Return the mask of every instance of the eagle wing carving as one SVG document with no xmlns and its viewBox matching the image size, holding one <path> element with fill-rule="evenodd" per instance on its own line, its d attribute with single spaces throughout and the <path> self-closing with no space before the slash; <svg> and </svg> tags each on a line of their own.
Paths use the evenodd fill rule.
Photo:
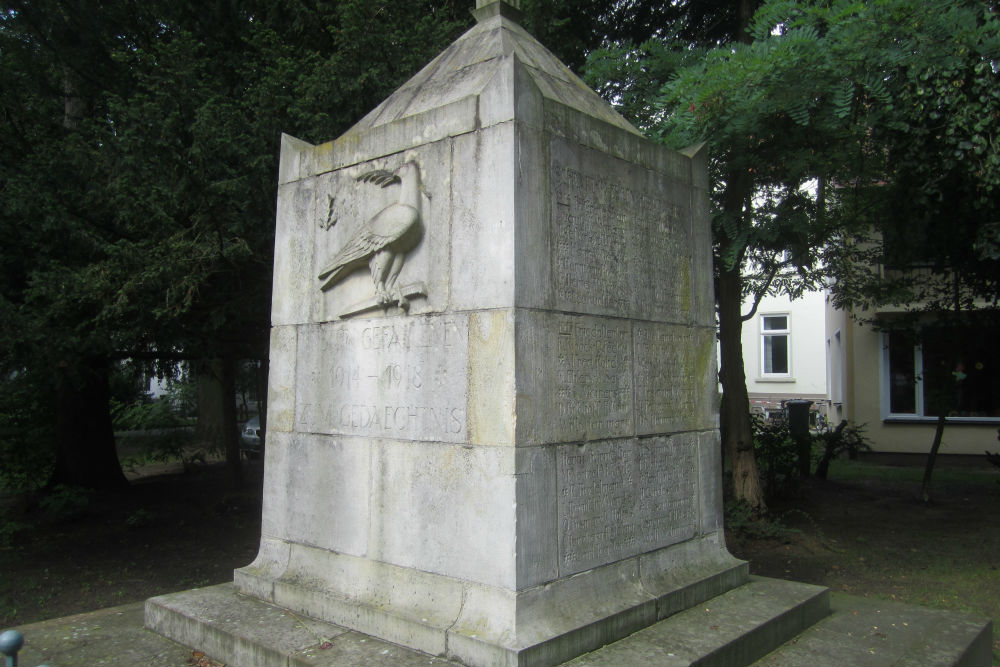
<svg viewBox="0 0 1000 667">
<path fill-rule="evenodd" d="M 395 173 L 380 169 L 370 171 L 360 175 L 355 179 L 359 182 L 368 182 L 379 185 L 383 188 L 387 187 L 391 185 L 401 183 L 400 177 Z"/>
<path fill-rule="evenodd" d="M 395 173 L 382 170 L 370 171 L 357 177 L 356 181 L 379 185 L 384 188 L 394 184 L 403 184 L 399 202 L 387 206 L 361 225 L 356 234 L 341 247 L 318 276 L 324 282 L 320 289 L 326 291 L 347 274 L 369 262 L 379 302 L 388 300 L 388 291 L 393 288 L 405 256 L 419 234 L 420 221 L 419 198 L 419 172 L 415 163 L 407 163 Z M 399 300 L 403 305 L 404 300 L 400 295 Z"/>
<path fill-rule="evenodd" d="M 362 226 L 358 233 L 347 242 L 330 261 L 328 265 L 318 276 L 321 280 L 331 276 L 335 282 L 341 270 L 351 270 L 375 254 L 401 238 L 411 227 L 418 215 L 414 208 L 401 204 L 393 204 L 384 209 Z"/>
</svg>

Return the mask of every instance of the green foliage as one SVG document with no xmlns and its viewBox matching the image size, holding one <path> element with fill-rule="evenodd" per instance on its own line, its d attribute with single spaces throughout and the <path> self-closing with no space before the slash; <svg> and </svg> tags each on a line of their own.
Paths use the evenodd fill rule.
<svg viewBox="0 0 1000 667">
<path fill-rule="evenodd" d="M 116 431 L 128 431 L 171 428 L 183 425 L 185 423 L 176 412 L 168 400 L 153 400 L 139 401 L 129 404 L 122 403 L 112 400 L 111 410 L 114 427 Z"/>
<path fill-rule="evenodd" d="M 826 428 L 815 435 L 815 442 L 814 451 L 819 451 L 819 456 L 816 466 L 816 476 L 820 479 L 826 480 L 831 462 L 846 455 L 853 460 L 858 454 L 871 450 L 871 443 L 864 434 L 865 424 L 857 425 L 844 420 L 835 428 Z"/>
<path fill-rule="evenodd" d="M 750 24 L 750 43 L 735 42 L 700 51 L 663 38 L 636 45 L 621 43 L 592 53 L 587 79 L 652 136 L 676 149 L 707 140 L 714 163 L 717 257 L 723 267 L 746 267 L 744 294 L 789 291 L 814 286 L 823 273 L 848 271 L 848 263 L 836 254 L 826 257 L 825 246 L 847 254 L 860 244 L 835 244 L 871 227 L 905 230 L 906 245 L 923 254 L 930 248 L 940 264 L 960 264 L 980 296 L 998 288 L 993 232 L 980 232 L 984 222 L 996 225 L 999 179 L 1000 74 L 996 71 L 1000 26 L 996 13 L 983 4 L 956 0 L 899 0 L 812 2 L 773 0 L 762 4 Z M 817 181 L 839 187 L 821 191 L 811 207 L 801 194 L 801 185 Z M 790 261 L 779 268 L 777 285 L 768 259 L 779 251 L 790 251 Z M 851 276 L 842 289 L 844 303 L 865 297 L 851 288 L 859 277 Z"/>
<path fill-rule="evenodd" d="M 45 484 L 54 462 L 54 429 L 51 418 L 53 388 L 42 381 L 40 374 L 23 371 L 14 374 L 0 383 L 0 459 L 3 463 L 0 467 L 0 493 L 20 493 L 38 489 Z"/>
<path fill-rule="evenodd" d="M 799 477 L 797 446 L 790 433 L 787 421 L 783 419 L 770 420 L 754 415 L 752 419 L 754 447 L 761 482 L 764 488 L 765 499 L 769 501 L 790 494 L 797 488 Z"/>
<path fill-rule="evenodd" d="M 796 490 L 801 480 L 798 457 L 798 446 L 790 432 L 787 421 L 783 419 L 767 420 L 754 414 L 752 421 L 755 453 L 765 494 L 768 501 L 788 496 Z M 830 463 L 844 456 L 855 458 L 857 454 L 871 450 L 870 442 L 864 434 L 865 425 L 851 424 L 845 420 L 835 428 L 826 428 L 810 435 L 812 458 L 815 463 L 815 476 L 825 481 Z"/>
<path fill-rule="evenodd" d="M 268 339 L 278 146 L 281 131 L 318 143 L 342 133 L 472 23 L 468 2 L 421 0 L 387 6 L 362 0 L 314 4 L 246 3 L 104 2 L 98 12 L 80 2 L 37 3 L 11 0 L 0 15 L 0 115 L 7 130 L 0 135 L 0 238 L 8 252 L 0 253 L 0 377 L 27 371 L 54 386 L 57 376 L 78 377 L 91 359 L 152 358 L 165 370 L 178 356 L 265 358 Z M 150 421 L 158 407 L 119 410 L 119 418 L 138 424 Z M 85 446 L 68 431 L 58 436 L 60 456 Z"/>
<path fill-rule="evenodd" d="M 44 493 L 39 501 L 39 507 L 52 518 L 60 520 L 68 520 L 79 516 L 86 512 L 93 499 L 93 491 L 82 487 L 65 485 L 56 485 Z"/>
<path fill-rule="evenodd" d="M 771 516 L 762 516 L 747 501 L 731 499 L 724 504 L 724 517 L 726 529 L 737 539 L 756 540 L 765 540 L 769 539 L 780 540 L 786 539 L 790 533 L 799 532 L 785 526 L 778 518 Z"/>
<path fill-rule="evenodd" d="M 15 546 L 19 534 L 25 531 L 29 527 L 25 524 L 10 520 L 4 520 L 0 522 L 0 548 L 9 548 Z"/>
</svg>

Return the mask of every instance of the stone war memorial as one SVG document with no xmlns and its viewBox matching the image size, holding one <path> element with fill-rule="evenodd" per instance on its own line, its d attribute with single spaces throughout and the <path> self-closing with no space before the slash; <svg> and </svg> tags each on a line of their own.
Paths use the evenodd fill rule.
<svg viewBox="0 0 1000 667">
<path fill-rule="evenodd" d="M 723 543 L 707 167 L 704 152 L 675 153 L 647 140 L 518 25 L 512 4 L 493 1 L 476 8 L 477 24 L 341 138 L 316 147 L 285 135 L 281 149 L 274 275 L 264 500 L 260 550 L 255 562 L 235 572 L 237 591 L 298 613 L 472 665 L 556 664 L 747 582 L 747 566 L 729 555 Z"/>
<path fill-rule="evenodd" d="M 147 605 L 148 626 L 232 664 L 278 664 L 291 640 L 264 620 L 284 609 L 296 620 L 336 625 L 441 658 L 474 666 L 557 665 L 729 591 L 748 587 L 748 566 L 726 552 L 723 536 L 707 166 L 705 151 L 673 152 L 646 140 L 520 26 L 515 1 L 478 1 L 477 24 L 340 138 L 316 147 L 288 136 L 282 140 L 277 214 L 262 532 L 258 556 L 222 592 L 209 588 L 152 599 Z M 226 594 L 233 605 L 266 609 L 257 621 L 212 645 L 211 628 L 229 615 L 212 607 L 214 596 Z M 788 605 L 800 619 L 798 629 L 827 613 L 825 589 L 797 585 Z"/>
</svg>

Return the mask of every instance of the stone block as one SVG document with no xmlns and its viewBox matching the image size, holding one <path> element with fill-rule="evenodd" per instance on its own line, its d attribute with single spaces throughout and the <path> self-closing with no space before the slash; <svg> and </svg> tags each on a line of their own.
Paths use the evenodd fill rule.
<svg viewBox="0 0 1000 667">
<path fill-rule="evenodd" d="M 680 434 L 670 437 L 618 440 L 560 446 L 557 451 L 560 576 L 564 577 L 691 539 L 698 533 L 700 512 L 697 470 L 697 434 Z"/>
<path fill-rule="evenodd" d="M 453 160 L 451 164 L 451 202 L 454 224 L 451 241 L 450 274 L 450 309 L 460 311 L 477 309 L 508 308 L 514 305 L 514 238 L 516 201 L 514 148 L 515 130 L 513 123 L 506 123 L 456 138 L 453 144 Z"/>
<path fill-rule="evenodd" d="M 518 442 L 526 445 L 626 437 L 634 434 L 632 329 L 630 322 L 619 319 L 528 310 L 518 312 L 517 349 L 518 418 L 517 422 Z"/>
<path fill-rule="evenodd" d="M 268 433 L 266 461 L 269 484 L 265 485 L 264 507 L 262 513 L 262 534 L 292 542 L 354 555 L 362 556 L 369 551 L 369 530 L 371 457 L 368 442 L 350 438 L 329 438 L 307 433 Z"/>
<path fill-rule="evenodd" d="M 469 314 L 457 314 L 402 318 L 354 319 L 336 323 L 299 326 L 295 424 L 296 431 L 316 434 L 397 438 L 441 442 L 465 442 L 467 434 L 467 385 Z"/>
<path fill-rule="evenodd" d="M 295 388 L 297 328 L 293 326 L 276 326 L 271 329 L 268 380 L 268 416 L 267 433 L 292 431 L 294 426 L 295 400 Z"/>
</svg>

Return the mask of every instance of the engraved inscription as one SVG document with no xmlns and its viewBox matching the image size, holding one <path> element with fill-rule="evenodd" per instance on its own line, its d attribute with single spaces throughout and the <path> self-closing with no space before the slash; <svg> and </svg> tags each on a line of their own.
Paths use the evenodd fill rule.
<svg viewBox="0 0 1000 667">
<path fill-rule="evenodd" d="M 626 187 L 617 181 L 593 176 L 571 168 L 556 167 L 553 176 L 555 204 L 553 208 L 554 280 L 558 296 L 567 306 L 625 315 L 653 310 L 658 313 L 687 313 L 690 308 L 690 279 L 689 240 L 686 225 L 681 224 L 687 215 L 687 208 L 650 194 Z"/>
<path fill-rule="evenodd" d="M 691 330 L 678 327 L 657 328 L 641 325 L 636 327 L 636 410 L 637 426 L 641 432 L 666 432 L 690 428 L 692 420 L 696 417 L 698 388 L 704 379 L 697 375 L 696 358 L 698 351 L 694 335 Z"/>
<path fill-rule="evenodd" d="M 693 536 L 697 518 L 697 469 L 695 437 L 686 435 L 672 438 L 657 438 L 611 442 L 598 446 L 563 446 L 558 454 L 560 557 L 564 575 L 673 544 Z"/>
<path fill-rule="evenodd" d="M 631 326 L 626 323 L 599 319 L 575 317 L 560 317 L 554 322 L 546 323 L 546 342 L 543 349 L 548 388 L 543 390 L 552 402 L 552 409 L 543 416 L 550 428 L 555 428 L 554 435 L 564 439 L 587 439 L 620 436 L 632 432 Z"/>
<path fill-rule="evenodd" d="M 304 327 L 300 331 L 297 379 L 296 430 L 317 433 L 366 435 L 455 442 L 464 440 L 466 427 L 465 389 L 467 358 L 467 324 L 459 319 L 439 317 L 396 321 L 392 324 L 361 322 Z"/>
</svg>

